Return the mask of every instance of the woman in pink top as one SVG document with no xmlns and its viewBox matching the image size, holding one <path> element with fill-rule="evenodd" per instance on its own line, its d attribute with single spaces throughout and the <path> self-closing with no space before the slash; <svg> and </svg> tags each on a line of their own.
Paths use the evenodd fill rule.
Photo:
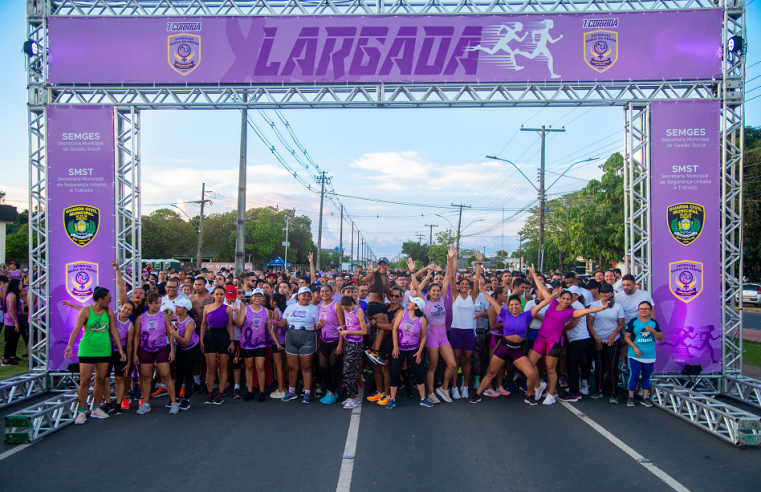
<svg viewBox="0 0 761 492">
<path fill-rule="evenodd" d="M 570 307 L 572 303 L 572 294 L 561 287 L 556 287 L 551 295 L 547 290 L 543 282 L 536 282 L 537 289 L 541 292 L 545 299 L 553 298 L 548 307 L 541 327 L 539 331 L 533 347 L 529 352 L 529 359 L 535 369 L 541 357 L 545 357 L 548 377 L 548 390 L 547 397 L 543 403 L 545 405 L 550 405 L 555 403 L 554 393 L 556 388 L 557 380 L 556 366 L 562 349 L 563 332 L 576 326 L 572 323 L 568 324 L 575 318 L 580 318 L 589 314 L 598 312 L 608 308 L 610 302 L 604 301 L 602 306 L 589 309 L 574 309 Z M 536 388 L 534 397 L 537 401 L 542 397 L 543 385 Z"/>
<path fill-rule="evenodd" d="M 343 409 L 353 409 L 359 405 L 358 392 L 358 377 L 361 366 L 363 350 L 363 335 L 368 334 L 364 311 L 356 305 L 355 300 L 349 296 L 343 296 L 340 302 L 340 306 L 345 322 L 345 329 L 339 328 L 338 332 L 340 337 L 336 351 L 337 354 L 343 354 L 343 376 L 346 386 L 348 398 L 343 405 Z"/>
<path fill-rule="evenodd" d="M 420 406 L 433 407 L 433 403 L 426 397 L 424 371 L 422 364 L 422 360 L 427 334 L 428 320 L 424 317 L 425 301 L 420 297 L 410 297 L 406 311 L 400 311 L 394 316 L 392 337 L 394 348 L 392 354 L 391 386 L 390 391 L 391 397 L 385 405 L 386 409 L 393 409 L 396 405 L 396 396 L 402 368 L 405 362 L 409 371 L 414 377 L 420 398 Z"/>
</svg>

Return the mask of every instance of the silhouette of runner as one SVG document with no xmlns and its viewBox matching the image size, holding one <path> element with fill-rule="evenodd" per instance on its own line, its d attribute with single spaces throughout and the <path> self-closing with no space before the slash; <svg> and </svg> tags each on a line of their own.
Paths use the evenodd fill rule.
<svg viewBox="0 0 761 492">
<path fill-rule="evenodd" d="M 551 74 L 551 78 L 558 78 L 561 76 L 554 73 L 553 66 L 553 58 L 546 43 L 554 44 L 564 37 L 561 34 L 557 39 L 553 39 L 548 31 L 554 27 L 554 22 L 549 19 L 544 19 L 545 28 L 537 31 L 532 31 L 532 42 L 537 44 L 532 53 L 528 54 L 518 50 L 514 53 L 523 55 L 530 59 L 533 59 L 540 55 L 545 55 L 548 59 L 548 68 Z M 537 34 L 539 38 L 537 41 Z"/>
<path fill-rule="evenodd" d="M 498 29 L 497 34 L 498 36 L 504 29 L 507 33 L 491 48 L 487 48 L 483 47 L 479 44 L 473 47 L 470 47 L 466 50 L 471 51 L 480 50 L 492 55 L 500 51 L 506 52 L 509 56 L 510 62 L 515 66 L 515 70 L 520 70 L 525 68 L 517 65 L 515 58 L 515 53 L 526 54 L 518 50 L 511 50 L 508 45 L 510 41 L 516 40 L 522 42 L 528 34 L 526 32 L 522 37 L 518 37 L 516 33 L 522 31 L 523 27 L 522 23 L 516 22 L 512 29 L 506 25 L 503 25 Z"/>
</svg>

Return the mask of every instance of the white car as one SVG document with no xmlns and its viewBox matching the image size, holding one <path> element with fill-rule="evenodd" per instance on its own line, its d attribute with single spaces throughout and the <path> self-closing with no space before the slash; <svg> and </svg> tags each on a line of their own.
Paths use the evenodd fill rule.
<svg viewBox="0 0 761 492">
<path fill-rule="evenodd" d="M 756 304 L 761 304 L 761 284 L 757 283 L 747 283 L 743 285 L 742 294 L 743 298 L 743 302 L 747 303 Z"/>
</svg>

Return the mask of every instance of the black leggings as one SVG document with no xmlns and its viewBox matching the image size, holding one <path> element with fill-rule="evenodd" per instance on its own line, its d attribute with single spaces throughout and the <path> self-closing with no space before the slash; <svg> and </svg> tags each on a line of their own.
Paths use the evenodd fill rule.
<svg viewBox="0 0 761 492">
<path fill-rule="evenodd" d="M 339 357 L 336 353 L 336 349 L 338 345 L 339 341 L 331 342 L 326 342 L 320 339 L 319 344 L 319 351 L 318 362 L 321 379 L 321 386 L 325 389 L 335 394 L 340 380 L 340 370 Z"/>
<path fill-rule="evenodd" d="M 391 359 L 392 361 L 390 386 L 394 387 L 398 387 L 404 361 L 407 360 L 407 370 L 414 376 L 415 384 L 425 384 L 425 370 L 422 364 L 418 363 L 415 358 L 418 349 L 414 349 L 408 351 L 400 350 L 399 357 Z"/>
<path fill-rule="evenodd" d="M 601 392 L 605 391 L 604 382 L 607 373 L 607 381 L 606 386 L 610 387 L 612 397 L 617 395 L 617 386 L 619 374 L 617 363 L 620 355 L 620 338 L 614 342 L 610 347 L 606 342 L 607 338 L 603 338 L 602 348 L 599 350 L 595 349 L 595 378 L 597 387 L 597 391 Z"/>
<path fill-rule="evenodd" d="M 584 380 L 588 379 L 590 375 L 591 362 L 594 355 L 593 349 L 594 345 L 593 339 L 589 338 L 585 339 L 568 342 L 566 356 L 566 366 L 568 377 L 569 393 L 579 394 L 579 372 L 578 367 L 581 363 L 581 375 Z M 586 360 L 582 362 L 583 354 L 587 354 Z"/>
<path fill-rule="evenodd" d="M 19 332 L 17 333 L 13 325 L 5 325 L 5 344 L 3 358 L 6 360 L 16 356 L 18 342 L 19 338 L 23 337 L 26 346 L 29 342 L 28 327 L 27 323 L 19 322 Z"/>
<path fill-rule="evenodd" d="M 197 361 L 201 355 L 200 342 L 192 348 L 187 350 L 177 349 L 175 359 L 175 391 L 178 396 L 182 384 L 185 383 L 185 398 L 189 398 L 192 392 L 193 384 L 193 371 Z"/>
</svg>

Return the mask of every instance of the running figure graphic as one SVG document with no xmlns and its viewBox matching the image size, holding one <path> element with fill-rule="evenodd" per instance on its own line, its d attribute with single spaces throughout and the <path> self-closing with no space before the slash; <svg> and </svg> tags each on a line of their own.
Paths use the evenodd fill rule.
<svg viewBox="0 0 761 492">
<path fill-rule="evenodd" d="M 525 68 L 517 65 L 515 58 L 515 54 L 523 54 L 524 56 L 528 56 L 527 54 L 522 52 L 519 50 L 511 50 L 508 44 L 514 40 L 521 42 L 526 38 L 527 33 L 520 37 L 515 33 L 522 31 L 523 27 L 522 23 L 516 22 L 513 29 L 504 24 L 497 30 L 496 34 L 500 35 L 504 29 L 507 33 L 491 48 L 487 48 L 483 47 L 479 44 L 473 47 L 469 47 L 466 51 L 473 51 L 480 50 L 492 55 L 499 51 L 503 51 L 507 53 L 509 57 L 509 61 L 515 66 L 515 70 L 520 70 Z"/>
<path fill-rule="evenodd" d="M 553 58 L 547 46 L 547 43 L 553 44 L 562 39 L 563 35 L 561 34 L 557 39 L 553 39 L 548 31 L 554 27 L 554 22 L 549 19 L 544 19 L 545 28 L 540 30 L 531 32 L 531 37 L 532 41 L 536 46 L 531 54 L 528 54 L 518 50 L 514 52 L 523 55 L 530 59 L 533 59 L 540 55 L 544 55 L 548 60 L 548 68 L 552 78 L 560 78 L 560 75 L 555 74 L 553 68 Z M 539 38 L 537 41 L 537 35 Z"/>
</svg>

